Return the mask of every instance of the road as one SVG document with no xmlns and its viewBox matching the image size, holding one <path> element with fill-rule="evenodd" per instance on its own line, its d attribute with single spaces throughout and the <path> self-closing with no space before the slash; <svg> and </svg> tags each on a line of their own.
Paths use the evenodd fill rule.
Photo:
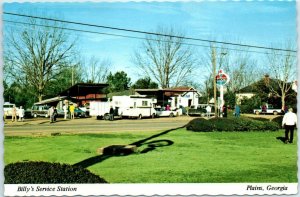
<svg viewBox="0 0 300 197">
<path fill-rule="evenodd" d="M 60 119 L 55 123 L 50 124 L 48 119 L 44 118 L 36 119 L 29 119 L 22 122 L 11 122 L 7 119 L 4 129 L 4 136 L 25 136 L 31 135 L 35 136 L 46 135 L 50 135 L 54 133 L 69 134 L 80 133 L 100 133 L 107 132 L 142 131 L 162 131 L 176 128 L 181 127 L 185 125 L 194 118 L 183 115 L 182 117 L 166 118 L 144 119 L 140 120 L 132 119 L 127 119 L 111 121 L 97 120 L 94 118 L 86 118 L 70 120 L 66 120 Z"/>
</svg>

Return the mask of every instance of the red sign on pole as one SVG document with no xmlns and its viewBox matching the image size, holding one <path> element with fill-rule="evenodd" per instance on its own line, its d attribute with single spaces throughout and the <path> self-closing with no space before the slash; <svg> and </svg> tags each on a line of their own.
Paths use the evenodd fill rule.
<svg viewBox="0 0 300 197">
<path fill-rule="evenodd" d="M 217 85 L 224 85 L 228 83 L 229 81 L 229 76 L 226 74 L 222 72 L 224 71 L 220 70 L 219 71 L 217 76 L 216 74 L 216 81 Z"/>
</svg>

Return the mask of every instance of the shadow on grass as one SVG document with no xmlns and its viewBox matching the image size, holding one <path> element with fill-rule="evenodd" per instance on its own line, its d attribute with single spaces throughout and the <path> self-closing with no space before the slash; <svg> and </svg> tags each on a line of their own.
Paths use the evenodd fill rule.
<svg viewBox="0 0 300 197">
<path fill-rule="evenodd" d="M 282 141 L 284 144 L 286 140 L 285 137 L 276 137 L 276 139 Z"/>
<path fill-rule="evenodd" d="M 147 145 L 147 148 L 143 149 L 140 153 L 144 154 L 156 149 L 156 148 L 173 145 L 174 143 L 173 141 L 164 139 L 158 140 L 148 141 L 158 137 L 159 137 L 177 129 L 183 128 L 187 125 L 184 125 L 184 126 L 167 130 L 160 133 L 156 134 L 144 139 L 134 142 L 128 145 L 135 145 L 136 147 L 140 147 L 144 145 Z M 105 154 L 94 156 L 74 164 L 74 166 L 79 166 L 85 168 L 89 167 L 93 165 L 101 162 L 111 157 L 118 156 L 126 156 L 131 154 L 132 152 L 127 154 L 121 155 L 109 154 Z"/>
</svg>

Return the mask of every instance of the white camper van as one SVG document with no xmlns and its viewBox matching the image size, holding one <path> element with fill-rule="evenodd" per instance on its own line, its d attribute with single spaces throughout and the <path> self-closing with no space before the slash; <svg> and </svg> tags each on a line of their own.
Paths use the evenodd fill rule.
<svg viewBox="0 0 300 197">
<path fill-rule="evenodd" d="M 140 119 L 144 117 L 150 117 L 154 118 L 156 115 L 156 111 L 154 108 L 157 101 L 156 99 L 146 97 L 146 95 L 131 95 L 129 96 L 113 96 L 112 98 L 112 102 L 113 106 L 119 109 L 122 114 L 123 117 L 133 118 L 137 118 Z"/>
</svg>

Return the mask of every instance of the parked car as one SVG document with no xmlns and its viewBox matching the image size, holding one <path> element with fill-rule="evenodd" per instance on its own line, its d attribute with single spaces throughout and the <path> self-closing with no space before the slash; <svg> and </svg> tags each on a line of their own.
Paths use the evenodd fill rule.
<svg viewBox="0 0 300 197">
<path fill-rule="evenodd" d="M 210 116 L 213 116 L 215 112 L 215 109 L 213 105 L 207 104 L 200 104 L 196 105 L 192 105 L 188 111 L 188 115 L 191 116 L 199 116 L 203 117 L 207 115 L 206 107 L 209 106 L 211 107 L 211 111 Z"/>
<path fill-rule="evenodd" d="M 177 111 L 182 109 L 168 110 L 164 110 L 164 109 L 160 107 L 156 107 L 158 108 L 155 108 L 157 117 L 172 117 L 177 116 L 179 115 L 179 111 Z"/>
<path fill-rule="evenodd" d="M 57 109 L 57 117 L 64 117 L 64 111 L 61 109 Z"/>
<path fill-rule="evenodd" d="M 156 112 L 156 116 L 159 117 L 173 117 L 177 115 L 176 112 L 177 111 L 165 110 L 164 109 L 160 107 L 157 107 L 155 108 Z"/>
<path fill-rule="evenodd" d="M 87 117 L 87 116 L 86 112 L 77 107 L 76 107 L 74 111 L 74 116 L 77 117 Z"/>
<path fill-rule="evenodd" d="M 274 106 L 270 104 L 266 104 L 266 108 L 264 112 L 262 111 L 262 107 L 259 108 L 261 109 L 255 109 L 254 108 L 253 113 L 257 115 L 262 114 L 273 114 L 275 115 L 283 113 L 282 109 L 272 107 Z"/>
<path fill-rule="evenodd" d="M 31 109 L 31 116 L 36 117 L 40 116 L 45 117 L 47 118 L 48 116 L 48 111 L 50 107 L 49 105 L 33 105 Z"/>
</svg>

